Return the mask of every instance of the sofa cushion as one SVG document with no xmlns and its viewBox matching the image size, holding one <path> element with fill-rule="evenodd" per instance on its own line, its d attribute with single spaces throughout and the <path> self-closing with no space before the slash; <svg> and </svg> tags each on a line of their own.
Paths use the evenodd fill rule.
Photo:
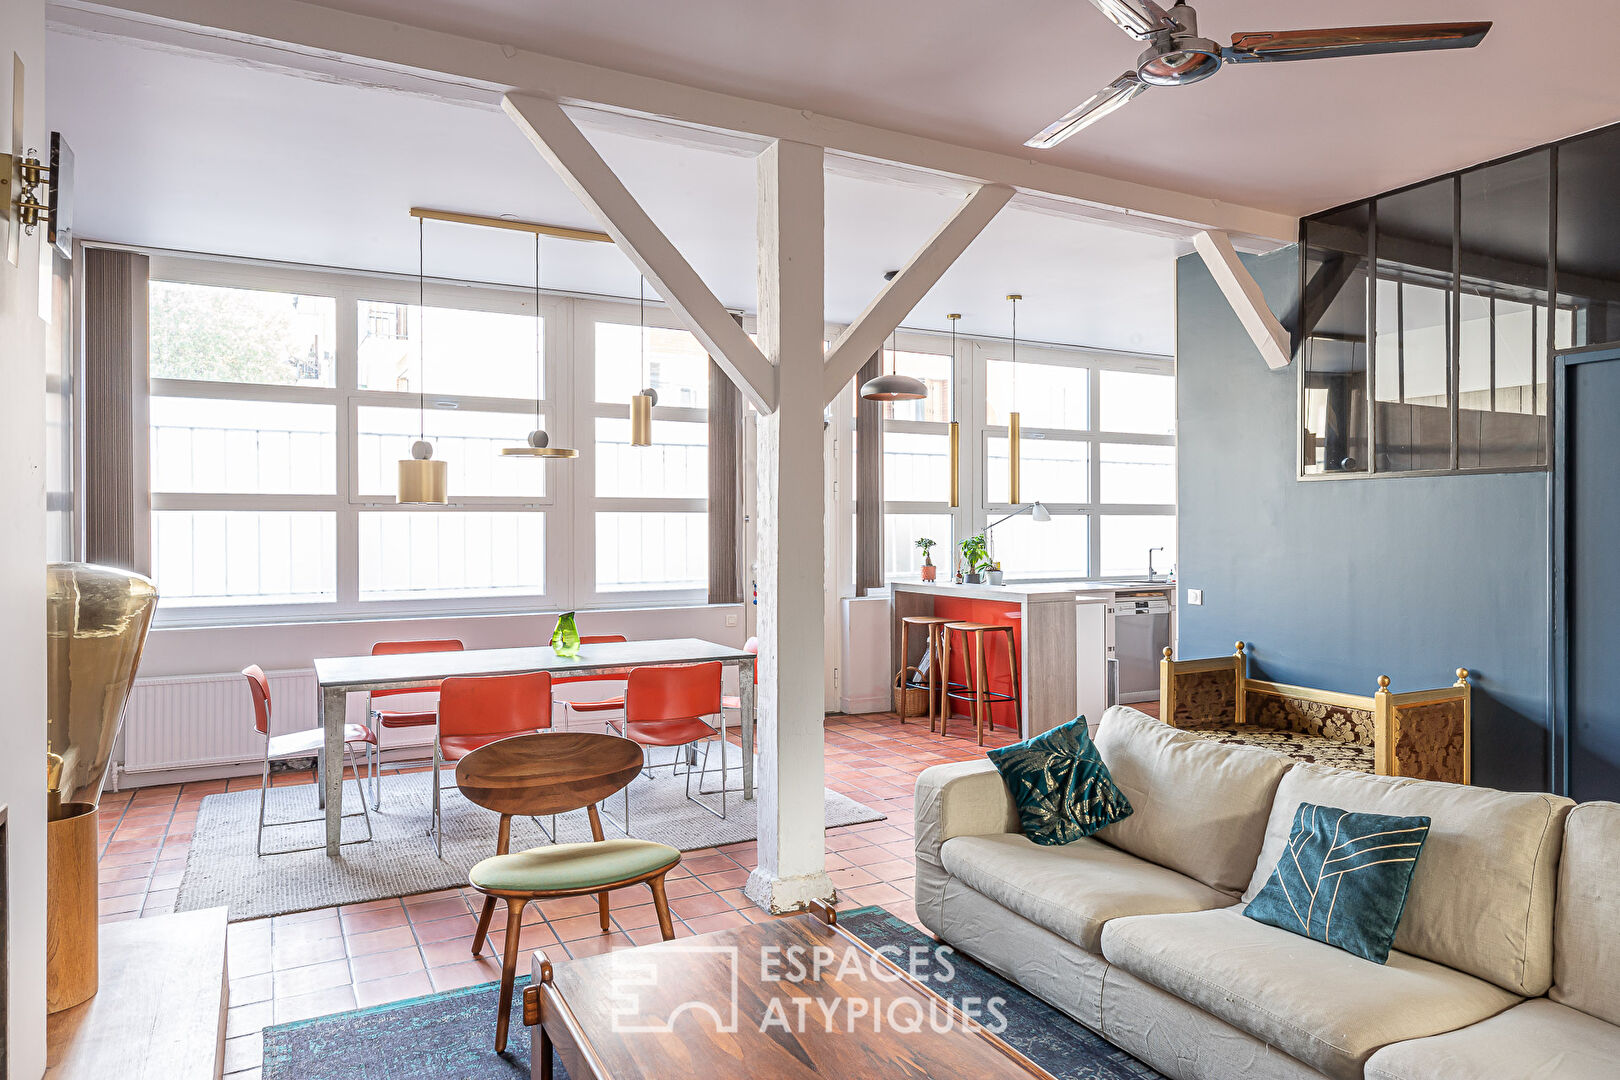
<svg viewBox="0 0 1620 1080">
<path fill-rule="evenodd" d="M 1068 722 L 1025 741 L 989 750 L 986 755 L 1002 776 L 1019 810 L 1022 832 L 1035 842 L 1047 846 L 1064 845 L 1094 834 L 1098 829 L 1127 817 L 1133 809 L 1115 785 L 1090 738 L 1084 717 Z"/>
<path fill-rule="evenodd" d="M 1056 848 L 1040 847 L 1021 835 L 961 836 L 946 842 L 941 851 L 944 866 L 953 877 L 1033 923 L 1093 953 L 1100 953 L 1099 937 L 1106 920 L 1128 915 L 1196 911 L 1231 905 L 1232 898 L 1179 873 L 1148 862 L 1089 838 Z"/>
<path fill-rule="evenodd" d="M 1236 907 L 1202 912 L 1115 919 L 1103 927 L 1102 950 L 1106 960 L 1333 1077 L 1361 1080 L 1363 1063 L 1383 1045 L 1447 1031 L 1480 1021 L 1517 1004 L 1520 999 L 1485 981 L 1425 960 L 1396 952 L 1381 966 L 1326 945 L 1245 918 Z"/>
<path fill-rule="evenodd" d="M 1292 764 L 1287 758 L 1261 750 L 1210 743 L 1125 706 L 1114 706 L 1103 715 L 1095 741 L 1113 779 L 1135 809 L 1131 816 L 1094 834 L 1117 848 L 1170 868 L 1235 897 L 1252 876 L 1265 830 L 1268 812 L 1280 779 Z"/>
<path fill-rule="evenodd" d="M 1379 964 L 1385 963 L 1407 898 L 1410 880 L 1430 824 L 1427 818 L 1354 813 L 1304 802 L 1298 807 L 1285 858 L 1281 858 L 1267 883 L 1245 909 L 1246 916 L 1293 933 L 1324 942 Z"/>
<path fill-rule="evenodd" d="M 1244 900 L 1251 901 L 1268 879 L 1286 845 L 1297 806 L 1303 802 L 1341 807 L 1350 811 L 1430 818 L 1431 825 L 1393 944 L 1396 950 L 1460 969 L 1526 997 L 1545 995 L 1552 980 L 1552 915 L 1563 820 L 1572 802 L 1551 795 L 1507 792 L 1429 781 L 1369 775 L 1313 765 L 1296 765 L 1280 782 L 1265 833 L 1264 846 Z"/>
<path fill-rule="evenodd" d="M 1566 821 L 1554 929 L 1554 985 L 1549 995 L 1557 1001 L 1613 1024 L 1620 1024 L 1620 804 L 1609 802 L 1584 803 L 1571 810 Z"/>
<path fill-rule="evenodd" d="M 1542 998 L 1526 1002 L 1478 1024 L 1428 1038 L 1398 1043 L 1381 1049 L 1366 1063 L 1366 1080 L 1493 1080 L 1504 1077 L 1533 1077 L 1537 1080 L 1611 1080 L 1620 1073 L 1620 1028 Z"/>
</svg>

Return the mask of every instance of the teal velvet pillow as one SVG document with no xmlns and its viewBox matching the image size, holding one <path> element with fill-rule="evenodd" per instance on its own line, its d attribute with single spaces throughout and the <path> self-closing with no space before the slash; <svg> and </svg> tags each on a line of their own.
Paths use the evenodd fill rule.
<svg viewBox="0 0 1620 1080">
<path fill-rule="evenodd" d="M 1325 943 L 1380 964 L 1385 963 L 1407 900 L 1412 875 L 1431 824 L 1429 817 L 1403 817 L 1361 813 L 1303 803 L 1297 809 L 1288 844 L 1269 880 L 1244 911 L 1249 918 Z"/>
<path fill-rule="evenodd" d="M 1018 808 L 1023 832 L 1034 842 L 1045 845 L 1062 845 L 1078 840 L 1130 815 L 1133 808 L 1114 782 L 1090 738 L 1084 716 L 1023 742 L 988 751 L 987 755 L 1002 776 Z"/>
</svg>

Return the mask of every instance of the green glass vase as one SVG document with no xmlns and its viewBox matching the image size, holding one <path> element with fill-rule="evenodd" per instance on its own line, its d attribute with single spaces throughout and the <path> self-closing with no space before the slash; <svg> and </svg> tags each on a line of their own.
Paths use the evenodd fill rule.
<svg viewBox="0 0 1620 1080">
<path fill-rule="evenodd" d="M 550 644 L 557 657 L 570 658 L 577 656 L 580 650 L 580 636 L 578 631 L 574 612 L 567 612 L 560 615 L 553 633 Z"/>
</svg>

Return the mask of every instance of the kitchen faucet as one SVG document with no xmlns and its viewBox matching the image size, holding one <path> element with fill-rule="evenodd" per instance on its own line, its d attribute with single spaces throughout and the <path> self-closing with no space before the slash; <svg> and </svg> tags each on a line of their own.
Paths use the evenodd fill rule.
<svg viewBox="0 0 1620 1080">
<path fill-rule="evenodd" d="M 1156 571 L 1154 567 L 1154 561 L 1153 557 L 1155 552 L 1163 552 L 1165 548 L 1161 547 L 1150 547 L 1148 550 L 1148 568 L 1147 581 L 1151 583 L 1157 581 Z"/>
</svg>

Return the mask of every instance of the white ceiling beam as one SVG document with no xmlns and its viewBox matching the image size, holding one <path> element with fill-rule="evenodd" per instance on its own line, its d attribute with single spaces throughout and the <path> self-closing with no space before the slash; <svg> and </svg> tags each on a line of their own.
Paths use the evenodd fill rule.
<svg viewBox="0 0 1620 1080">
<path fill-rule="evenodd" d="M 502 105 L 580 202 L 596 217 L 610 236 L 742 392 L 763 414 L 775 411 L 777 394 L 776 370 L 750 338 L 555 101 L 524 95 L 507 95 Z"/>
<path fill-rule="evenodd" d="M 829 403 L 875 352 L 1016 193 L 1006 185 L 984 185 L 970 195 L 913 257 L 880 291 L 857 319 L 842 332 L 829 351 L 825 365 L 824 400 Z"/>
<path fill-rule="evenodd" d="M 299 0 L 127 0 L 52 0 L 52 18 L 63 12 L 121 13 L 137 22 L 182 29 L 193 47 L 230 51 L 246 43 L 273 50 L 289 66 L 344 60 L 392 73 L 404 72 L 491 93 L 521 92 L 563 103 L 664 119 L 689 126 L 806 143 L 847 155 L 898 163 L 984 183 L 998 184 L 1169 222 L 1286 243 L 1296 240 L 1298 219 L 1291 215 L 1071 169 L 1035 159 L 1020 148 L 1011 153 L 984 150 L 827 116 L 787 105 L 763 102 L 377 18 L 340 11 Z M 131 36 L 141 36 L 141 26 L 131 26 Z"/>
<path fill-rule="evenodd" d="M 1291 343 L 1288 333 L 1270 309 L 1259 285 L 1242 261 L 1226 233 L 1206 230 L 1194 236 L 1194 245 L 1236 315 L 1268 366 L 1274 370 L 1287 367 L 1291 360 Z"/>
</svg>

